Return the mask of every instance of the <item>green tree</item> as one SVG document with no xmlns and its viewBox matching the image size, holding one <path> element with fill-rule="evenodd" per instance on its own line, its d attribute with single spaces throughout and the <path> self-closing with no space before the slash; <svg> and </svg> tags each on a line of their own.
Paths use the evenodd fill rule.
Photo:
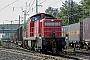
<svg viewBox="0 0 90 60">
<path fill-rule="evenodd" d="M 61 18 L 63 21 L 63 25 L 71 24 L 79 22 L 79 21 L 83 15 L 81 14 L 83 14 L 82 11 L 82 5 L 79 5 L 75 2 L 71 2 L 70 5 L 68 1 L 65 1 L 65 4 L 64 2 L 61 8 L 60 7 L 60 12 L 57 13 L 57 18 Z"/>
<path fill-rule="evenodd" d="M 67 3 L 69 2 L 65 1 L 65 4 L 64 2 L 61 8 L 60 6 L 60 10 L 57 14 L 56 17 L 62 20 L 63 24 L 63 25 L 67 25 L 68 21 L 68 10 Z"/>
<path fill-rule="evenodd" d="M 82 21 L 83 13 L 83 5 L 80 5 L 75 2 L 71 1 L 73 2 L 65 1 L 62 6 L 61 8 L 60 6 L 60 10 L 50 7 L 48 9 L 47 8 L 45 12 L 52 15 L 57 18 L 62 20 L 64 26 L 65 25 L 70 24 L 77 23 L 81 21 Z M 56 14 L 53 14 L 54 13 Z"/>
<path fill-rule="evenodd" d="M 57 11 L 58 13 L 58 8 L 47 7 L 49 8 L 45 10 L 45 13 L 47 13 L 53 16 L 54 17 L 56 17 Z"/>
<path fill-rule="evenodd" d="M 28 25 L 27 27 L 29 21 L 30 20 L 26 21 L 22 26 L 22 30 L 24 31 L 27 30 Z"/>
<path fill-rule="evenodd" d="M 83 19 L 89 17 L 90 15 L 90 0 L 82 0 L 81 3 L 83 7 L 82 6 L 83 12 Z"/>
</svg>

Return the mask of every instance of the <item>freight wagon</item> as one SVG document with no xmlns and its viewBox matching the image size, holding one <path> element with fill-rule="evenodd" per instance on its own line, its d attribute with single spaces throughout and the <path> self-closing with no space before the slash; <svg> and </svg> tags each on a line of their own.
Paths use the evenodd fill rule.
<svg viewBox="0 0 90 60">
<path fill-rule="evenodd" d="M 23 30 L 22 32 L 22 26 L 18 28 L 16 32 L 16 42 L 20 47 L 22 45 L 23 39 L 22 34 Z"/>
<path fill-rule="evenodd" d="M 14 33 L 12 37 L 13 38 L 13 42 L 16 43 L 16 33 Z"/>
<path fill-rule="evenodd" d="M 68 33 L 69 45 L 73 47 L 74 47 L 74 42 L 76 45 L 76 47 L 80 47 L 80 42 L 84 41 L 83 40 L 83 22 L 78 23 L 72 24 L 68 26 Z"/>
<path fill-rule="evenodd" d="M 85 42 L 87 50 L 89 47 L 90 49 L 90 18 L 87 18 L 83 20 L 83 41 Z"/>
<path fill-rule="evenodd" d="M 71 45 L 73 48 L 75 43 L 75 47 L 83 48 L 88 49 L 90 48 L 90 25 L 89 21 L 90 23 L 90 18 L 87 18 L 83 20 L 83 22 L 72 24 L 68 26 L 68 30 L 67 34 L 68 32 L 69 43 L 70 47 Z"/>
<path fill-rule="evenodd" d="M 68 29 L 69 37 L 69 42 L 77 42 L 75 41 L 80 42 L 78 41 L 82 40 L 83 36 L 82 35 L 83 29 L 81 28 L 83 28 L 82 24 L 84 23 L 81 22 L 79 23 L 77 23 L 69 25 Z"/>
</svg>

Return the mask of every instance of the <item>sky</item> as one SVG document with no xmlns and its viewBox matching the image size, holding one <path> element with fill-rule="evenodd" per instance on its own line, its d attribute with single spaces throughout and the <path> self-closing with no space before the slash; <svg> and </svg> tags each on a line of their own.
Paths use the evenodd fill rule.
<svg viewBox="0 0 90 60">
<path fill-rule="evenodd" d="M 13 23 L 18 23 L 19 21 L 18 22 L 19 18 L 19 14 L 21 17 L 21 23 L 23 23 L 23 21 L 22 21 L 24 16 L 24 12 L 22 11 L 26 10 L 30 12 L 27 13 L 27 18 L 35 14 L 36 14 L 35 7 L 36 0 L 0 0 L 0 24 L 11 24 L 11 20 L 12 21 L 14 21 L 12 23 L 15 24 Z M 38 8 L 38 12 L 44 13 L 46 9 L 50 6 L 54 8 L 60 8 L 62 6 L 62 2 L 67 1 L 65 0 L 38 0 L 38 5 L 40 5 Z M 78 3 L 82 0 L 72 0 Z M 27 9 L 26 6 L 27 5 Z M 13 8 L 14 6 L 14 10 Z M 27 4 L 26 3 L 27 1 Z M 18 21 L 15 21 L 16 20 Z"/>
</svg>

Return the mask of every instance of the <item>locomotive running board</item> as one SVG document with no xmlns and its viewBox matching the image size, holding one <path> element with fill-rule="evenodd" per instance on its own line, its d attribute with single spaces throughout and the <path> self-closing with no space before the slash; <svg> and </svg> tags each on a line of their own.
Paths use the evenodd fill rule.
<svg viewBox="0 0 90 60">
<path fill-rule="evenodd" d="M 36 40 L 36 38 L 34 37 L 30 37 L 28 38 L 24 37 L 23 40 Z"/>
</svg>

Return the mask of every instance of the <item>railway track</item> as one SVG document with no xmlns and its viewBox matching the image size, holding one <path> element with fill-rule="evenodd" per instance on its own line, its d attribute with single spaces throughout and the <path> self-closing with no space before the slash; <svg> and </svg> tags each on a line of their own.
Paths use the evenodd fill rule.
<svg viewBox="0 0 90 60">
<path fill-rule="evenodd" d="M 39 60 L 37 59 L 42 60 L 71 60 L 69 59 L 74 60 L 89 60 L 90 58 L 90 54 L 86 53 L 78 52 L 73 52 L 73 50 L 70 50 L 68 49 L 70 52 L 65 53 L 67 52 L 61 53 L 60 57 L 59 55 L 55 55 L 51 56 L 53 55 L 51 54 L 46 55 L 48 54 L 42 54 L 35 52 L 31 51 L 27 49 L 22 48 L 14 45 L 13 45 L 9 47 L 5 47 L 7 48 L 11 48 L 9 49 L 4 49 L 6 50 L 0 49 L 0 51 L 1 51 L 10 53 L 19 55 L 23 56 L 22 55 L 30 57 L 32 59 L 34 59 Z"/>
<path fill-rule="evenodd" d="M 23 60 L 28 60 L 29 59 L 29 60 L 69 60 L 67 58 L 62 58 L 62 57 L 56 57 L 57 56 L 45 55 L 45 54 L 40 54 L 40 53 L 30 53 L 31 52 L 19 51 L 19 50 L 13 50 L 13 49 L 5 49 L 5 48 L 0 49 L 0 54 L 6 54 L 8 56 L 8 59 L 9 57 L 12 59 L 10 56 L 11 55 L 13 54 L 14 56 L 11 56 L 14 57 L 16 54 L 18 58 L 22 57 L 23 56 L 23 58 L 22 58 Z M 27 59 L 25 58 L 24 57 L 27 57 Z M 4 52 L 4 53 L 1 53 Z M 8 54 L 9 53 L 9 54 Z M 5 56 L 5 55 L 4 55 Z M 8 55 L 9 55 L 9 56 Z"/>
<path fill-rule="evenodd" d="M 62 55 L 56 55 L 54 54 L 53 56 L 58 57 L 66 58 L 67 59 L 71 59 L 76 60 L 74 59 L 79 60 L 85 60 L 85 59 L 89 60 L 90 58 L 90 51 L 80 50 L 82 51 L 78 50 L 74 51 L 76 52 L 69 50 L 72 52 L 65 52 L 60 54 Z M 17 48 L 17 49 L 27 51 L 29 51 L 33 53 L 34 52 L 27 49 L 25 49 L 18 47 Z M 52 55 L 52 53 L 50 54 L 50 53 L 46 55 L 48 55 L 52 56 Z M 36 53 L 35 51 L 34 53 Z M 84 51 L 85 51 L 85 52 L 84 53 Z"/>
<path fill-rule="evenodd" d="M 87 60 L 85 59 L 89 60 L 90 59 L 90 55 L 88 54 L 79 53 L 75 52 L 69 52 L 69 53 L 62 55 L 65 57 L 73 58 L 79 60 Z"/>
<path fill-rule="evenodd" d="M 74 58 L 72 57 L 77 58 L 79 59 L 77 60 L 86 60 L 84 59 L 90 60 L 90 51 L 88 51 L 84 49 L 75 49 L 75 52 L 74 49 L 68 49 L 63 51 L 65 52 L 64 56 L 68 56 Z"/>
</svg>

